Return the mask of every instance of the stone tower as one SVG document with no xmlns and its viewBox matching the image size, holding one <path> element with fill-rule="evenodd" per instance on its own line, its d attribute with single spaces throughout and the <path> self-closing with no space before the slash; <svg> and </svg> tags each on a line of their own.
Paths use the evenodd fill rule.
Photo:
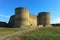
<svg viewBox="0 0 60 40">
<path fill-rule="evenodd" d="M 50 13 L 48 12 L 40 12 L 37 17 L 37 25 L 44 25 L 42 26 L 50 25 Z"/>
<path fill-rule="evenodd" d="M 29 25 L 29 21 L 28 23 L 29 19 L 29 13 L 28 9 L 21 7 L 17 8 L 15 10 L 15 21 L 14 25 L 15 23 L 14 27 L 28 26 Z"/>
</svg>

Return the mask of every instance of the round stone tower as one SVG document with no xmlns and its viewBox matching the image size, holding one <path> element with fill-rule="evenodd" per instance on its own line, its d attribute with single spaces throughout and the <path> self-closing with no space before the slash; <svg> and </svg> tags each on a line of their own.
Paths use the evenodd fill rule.
<svg viewBox="0 0 60 40">
<path fill-rule="evenodd" d="M 42 26 L 50 25 L 50 13 L 48 12 L 40 12 L 37 17 L 37 25 L 44 25 Z"/>
<path fill-rule="evenodd" d="M 17 8 L 15 10 L 15 26 L 13 27 L 16 27 L 27 26 L 29 25 L 29 21 L 28 23 L 29 19 L 29 13 L 28 9 L 21 7 Z"/>
</svg>

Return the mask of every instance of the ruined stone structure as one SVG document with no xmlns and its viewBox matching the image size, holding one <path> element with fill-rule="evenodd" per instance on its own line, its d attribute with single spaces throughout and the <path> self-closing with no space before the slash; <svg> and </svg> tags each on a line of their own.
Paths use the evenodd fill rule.
<svg viewBox="0 0 60 40">
<path fill-rule="evenodd" d="M 37 17 L 37 25 L 44 25 L 42 26 L 50 25 L 50 13 L 48 12 L 40 12 Z"/>
<path fill-rule="evenodd" d="M 29 10 L 25 8 L 21 7 L 17 8 L 15 10 L 15 15 L 12 15 L 10 18 L 9 23 L 8 21 L 8 26 L 6 27 L 9 27 L 18 28 L 23 26 L 28 27 L 32 26 L 33 27 L 37 26 L 38 25 L 44 25 L 42 26 L 50 25 L 50 13 L 48 12 L 40 12 L 37 16 L 29 13 Z"/>
<path fill-rule="evenodd" d="M 15 19 L 15 15 L 12 15 L 10 18 L 9 23 L 8 21 L 7 27 L 9 27 L 9 28 L 14 26 Z"/>
<path fill-rule="evenodd" d="M 15 20 L 14 27 L 21 27 L 23 25 L 24 26 L 28 26 L 29 24 L 28 20 L 29 22 L 29 13 L 28 9 L 24 8 L 20 7 L 22 8 L 16 8 L 15 11 Z"/>
<path fill-rule="evenodd" d="M 50 13 L 48 12 L 40 12 L 38 15 L 38 16 L 31 14 L 30 14 L 28 9 L 21 7 L 17 8 L 15 10 L 15 15 L 11 16 L 11 17 L 8 24 L 12 27 L 18 28 L 22 26 L 33 26 L 42 25 L 46 26 L 44 25 L 50 25 Z"/>
</svg>

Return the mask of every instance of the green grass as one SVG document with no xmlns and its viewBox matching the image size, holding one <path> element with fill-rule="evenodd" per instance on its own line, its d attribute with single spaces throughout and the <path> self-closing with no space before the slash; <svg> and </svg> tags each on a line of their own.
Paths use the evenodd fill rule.
<svg viewBox="0 0 60 40">
<path fill-rule="evenodd" d="M 39 28 L 33 31 L 27 32 L 22 34 L 25 34 L 21 36 L 19 35 L 11 36 L 11 40 L 16 40 L 14 39 L 18 40 L 16 39 L 21 40 L 19 39 L 24 40 L 60 40 L 60 27 L 53 27 L 49 28 Z M 24 29 L 16 28 L 1 28 L 0 31 L 0 36 L 3 35 L 9 34 L 19 31 L 20 31 Z M 8 38 L 10 38 L 9 36 Z"/>
<path fill-rule="evenodd" d="M 9 34 L 22 30 L 20 28 L 0 28 L 0 36 Z"/>
<path fill-rule="evenodd" d="M 26 34 L 23 38 L 25 40 L 60 40 L 60 27 L 56 27 L 54 28 L 40 28 L 36 30 L 30 34 Z"/>
</svg>

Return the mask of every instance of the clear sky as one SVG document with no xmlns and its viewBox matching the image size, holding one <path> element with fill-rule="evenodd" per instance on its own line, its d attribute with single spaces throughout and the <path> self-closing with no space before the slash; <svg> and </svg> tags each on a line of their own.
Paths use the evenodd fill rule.
<svg viewBox="0 0 60 40">
<path fill-rule="evenodd" d="M 0 21 L 8 22 L 11 15 L 14 15 L 15 11 L 15 8 L 18 7 L 23 7 L 28 8 L 31 14 L 38 15 L 39 12 L 44 12 L 42 11 L 46 12 L 44 11 L 49 12 L 50 12 L 51 16 L 51 23 L 59 23 L 60 21 L 60 0 L 0 0 Z"/>
</svg>

